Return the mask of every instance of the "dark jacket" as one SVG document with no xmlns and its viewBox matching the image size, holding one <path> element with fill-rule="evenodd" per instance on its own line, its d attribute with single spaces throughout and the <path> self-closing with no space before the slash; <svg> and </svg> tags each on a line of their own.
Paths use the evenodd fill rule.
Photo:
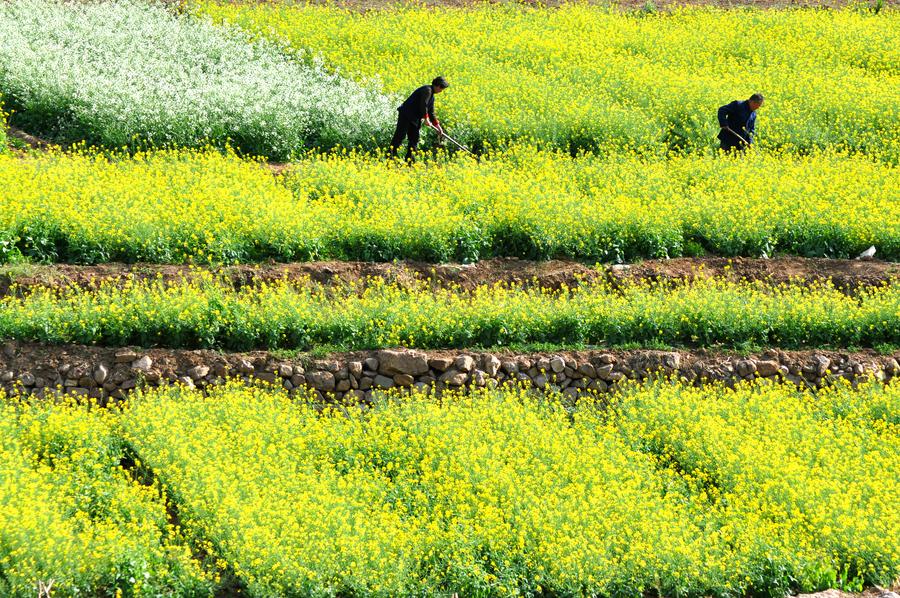
<svg viewBox="0 0 900 598">
<path fill-rule="evenodd" d="M 397 109 L 402 117 L 407 118 L 411 121 L 417 122 L 424 118 L 426 113 L 433 122 L 437 120 L 434 114 L 434 98 L 433 87 L 430 85 L 424 85 L 413 92 Z"/>
<path fill-rule="evenodd" d="M 737 100 L 718 108 L 718 120 L 720 127 L 728 126 L 752 144 L 755 131 L 756 113 L 750 109 L 749 102 Z M 742 145 L 742 141 L 729 131 L 720 128 L 718 139 L 725 145 Z"/>
</svg>

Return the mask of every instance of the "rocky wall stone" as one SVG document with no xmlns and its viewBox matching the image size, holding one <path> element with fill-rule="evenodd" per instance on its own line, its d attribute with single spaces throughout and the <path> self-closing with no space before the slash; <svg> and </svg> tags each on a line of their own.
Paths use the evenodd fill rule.
<svg viewBox="0 0 900 598">
<path fill-rule="evenodd" d="M 0 387 L 8 392 L 44 396 L 66 393 L 98 399 L 101 403 L 113 399 L 123 399 L 131 389 L 177 383 L 200 389 L 224 383 L 226 377 L 261 381 L 279 386 L 293 393 L 311 392 L 325 399 L 369 400 L 377 390 L 462 390 L 519 383 L 542 389 L 560 391 L 573 398 L 584 392 L 611 392 L 628 380 L 644 380 L 666 377 L 697 385 L 714 382 L 732 386 L 742 380 L 761 379 L 815 389 L 842 380 L 855 384 L 864 379 L 890 380 L 900 375 L 899 355 L 811 351 L 803 352 L 768 351 L 752 357 L 699 351 L 584 351 L 553 354 L 521 354 L 454 351 L 428 352 L 398 349 L 350 353 L 325 360 L 277 358 L 269 353 L 225 354 L 216 352 L 129 348 L 117 349 L 74 346 L 54 347 L 31 343 L 7 342 L 0 354 Z"/>
</svg>

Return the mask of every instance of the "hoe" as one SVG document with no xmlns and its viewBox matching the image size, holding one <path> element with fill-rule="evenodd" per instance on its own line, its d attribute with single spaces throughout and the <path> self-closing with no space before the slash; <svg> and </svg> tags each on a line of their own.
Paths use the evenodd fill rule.
<svg viewBox="0 0 900 598">
<path fill-rule="evenodd" d="M 457 147 L 477 159 L 478 157 L 473 152 L 453 138 L 442 131 L 426 120 L 427 125 L 434 130 L 440 135 L 447 139 Z"/>
<path fill-rule="evenodd" d="M 729 127 L 726 126 L 725 129 L 730 132 L 734 135 L 742 142 L 748 147 L 752 144 L 748 141 L 742 136 L 734 130 Z"/>
</svg>

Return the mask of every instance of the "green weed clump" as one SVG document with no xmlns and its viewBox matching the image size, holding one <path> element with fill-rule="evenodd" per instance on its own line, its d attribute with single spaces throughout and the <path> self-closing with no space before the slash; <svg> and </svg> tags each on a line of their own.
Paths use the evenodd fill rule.
<svg viewBox="0 0 900 598">
<path fill-rule="evenodd" d="M 8 114 L 4 110 L 3 96 L 0 93 L 0 154 L 8 152 L 7 123 Z"/>
</svg>

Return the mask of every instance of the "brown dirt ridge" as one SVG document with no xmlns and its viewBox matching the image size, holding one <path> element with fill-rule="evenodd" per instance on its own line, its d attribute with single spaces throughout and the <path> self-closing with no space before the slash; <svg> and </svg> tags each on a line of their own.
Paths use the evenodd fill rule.
<svg viewBox="0 0 900 598">
<path fill-rule="evenodd" d="M 65 264 L 14 266 L 0 266 L 0 297 L 8 295 L 14 287 L 18 293 L 39 287 L 49 288 L 74 287 L 89 289 L 104 283 L 159 279 L 168 283 L 196 277 L 202 272 L 210 272 L 232 283 L 236 287 L 283 280 L 294 282 L 309 280 L 319 284 L 332 286 L 365 284 L 368 279 L 377 278 L 403 286 L 429 281 L 436 287 L 451 287 L 467 290 L 480 286 L 501 283 L 557 289 L 605 279 L 614 284 L 629 281 L 685 281 L 705 277 L 719 277 L 734 281 L 761 281 L 771 284 L 785 284 L 794 282 L 821 283 L 830 280 L 836 287 L 850 292 L 861 287 L 891 284 L 900 278 L 900 264 L 875 260 L 840 260 L 790 257 L 767 259 L 717 258 L 685 258 L 645 261 L 630 265 L 592 266 L 565 260 L 531 261 L 514 258 L 495 258 L 471 264 L 433 264 L 421 262 L 397 262 L 391 263 L 351 262 L 269 263 L 206 268 L 178 265 L 112 263 L 86 266 Z"/>
</svg>

